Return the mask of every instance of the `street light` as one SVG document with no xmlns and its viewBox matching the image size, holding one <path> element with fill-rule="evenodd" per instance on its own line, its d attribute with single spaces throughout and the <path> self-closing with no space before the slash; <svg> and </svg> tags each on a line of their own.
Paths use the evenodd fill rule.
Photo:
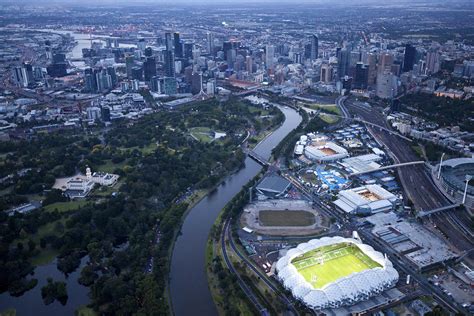
<svg viewBox="0 0 474 316">
<path fill-rule="evenodd" d="M 472 175 L 466 175 L 465 178 L 466 183 L 463 197 L 462 204 L 464 205 L 466 200 L 468 184 L 469 182 L 473 177 Z"/>
</svg>

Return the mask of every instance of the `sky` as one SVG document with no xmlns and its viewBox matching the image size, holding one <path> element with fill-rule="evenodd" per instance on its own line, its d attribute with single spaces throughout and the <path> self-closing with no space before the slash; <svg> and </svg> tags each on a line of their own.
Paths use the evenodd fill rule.
<svg viewBox="0 0 474 316">
<path fill-rule="evenodd" d="M 353 6 L 369 4 L 379 5 L 388 4 L 420 4 L 420 3 L 432 5 L 435 3 L 446 5 L 447 4 L 462 3 L 472 7 L 474 0 L 0 0 L 0 4 L 9 4 L 16 5 L 20 4 L 47 5 L 71 5 L 75 6 L 79 5 L 98 6 L 118 5 L 122 6 L 131 5 L 148 5 L 152 4 L 173 6 L 174 5 L 209 5 L 220 6 L 246 4 L 287 4 L 300 5 L 304 4 L 348 6 Z"/>
</svg>

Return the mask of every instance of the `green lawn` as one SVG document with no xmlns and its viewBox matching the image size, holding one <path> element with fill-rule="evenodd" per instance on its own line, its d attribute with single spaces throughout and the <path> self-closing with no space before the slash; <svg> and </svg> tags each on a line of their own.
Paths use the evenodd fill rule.
<svg viewBox="0 0 474 316">
<path fill-rule="evenodd" d="M 325 113 L 320 113 L 319 115 L 322 120 L 327 123 L 330 124 L 337 123 L 335 122 L 339 121 L 339 118 L 331 115 L 329 115 Z"/>
<path fill-rule="evenodd" d="M 16 314 L 16 310 L 14 308 L 10 308 L 2 311 L 0 311 L 0 316 L 15 316 Z"/>
<path fill-rule="evenodd" d="M 89 202 L 85 200 L 71 200 L 73 201 L 63 202 L 59 202 L 51 204 L 48 205 L 44 207 L 46 211 L 50 212 L 56 210 L 56 209 L 60 212 L 64 212 L 77 209 L 84 206 Z"/>
<path fill-rule="evenodd" d="M 81 306 L 83 307 L 78 308 L 75 313 L 76 316 L 96 316 L 97 314 L 93 309 L 86 306 Z"/>
<path fill-rule="evenodd" d="M 99 166 L 97 171 L 108 173 L 113 173 L 116 168 L 121 169 L 126 165 L 126 161 L 125 161 L 115 164 L 110 160 L 106 160 L 106 162 L 102 165 Z"/>
<path fill-rule="evenodd" d="M 292 263 L 303 277 L 308 282 L 315 288 L 321 288 L 353 273 L 359 272 L 381 266 L 371 259 L 356 246 L 343 243 L 318 248 L 308 252 L 299 257 L 293 259 Z"/>
<path fill-rule="evenodd" d="M 192 127 L 194 128 L 190 128 L 190 132 L 191 136 L 201 142 L 208 143 L 213 141 L 213 139 L 210 135 L 211 131 L 211 129 L 207 127 Z"/>
<path fill-rule="evenodd" d="M 341 115 L 342 114 L 340 109 L 334 104 L 321 104 L 313 103 L 315 104 L 305 105 L 305 106 L 315 110 L 321 109 L 321 110 L 329 112 L 337 115 Z"/>
<path fill-rule="evenodd" d="M 307 226 L 315 224 L 315 217 L 312 213 L 305 211 L 296 210 L 280 211 L 267 210 L 263 210 L 259 212 L 259 219 L 262 226 Z"/>
</svg>

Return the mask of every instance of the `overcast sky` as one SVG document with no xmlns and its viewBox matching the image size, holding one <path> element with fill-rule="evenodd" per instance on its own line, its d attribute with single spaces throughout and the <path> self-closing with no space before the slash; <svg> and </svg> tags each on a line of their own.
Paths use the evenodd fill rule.
<svg viewBox="0 0 474 316">
<path fill-rule="evenodd" d="M 352 5 L 357 4 L 372 3 L 376 4 L 391 3 L 389 4 L 398 3 L 431 2 L 465 2 L 474 1 L 474 0 L 0 0 L 0 3 L 30 3 L 53 4 L 57 3 L 74 4 L 86 3 L 105 4 L 133 4 L 148 3 L 171 4 L 182 4 L 186 3 L 193 4 L 212 4 L 217 5 L 225 3 L 239 4 L 240 3 L 286 3 L 291 4 L 312 3 L 316 4 L 323 3 L 333 3 L 350 4 Z"/>
</svg>

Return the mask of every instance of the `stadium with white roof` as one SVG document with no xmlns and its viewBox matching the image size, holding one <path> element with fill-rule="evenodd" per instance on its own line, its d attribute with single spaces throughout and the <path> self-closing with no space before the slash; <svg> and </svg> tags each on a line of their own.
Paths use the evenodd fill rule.
<svg viewBox="0 0 474 316">
<path fill-rule="evenodd" d="M 295 248 L 290 249 L 283 257 L 278 260 L 276 267 L 278 277 L 285 287 L 292 292 L 293 296 L 312 309 L 319 310 L 327 308 L 336 308 L 344 306 L 353 305 L 360 301 L 366 300 L 371 297 L 379 294 L 395 285 L 399 277 L 398 273 L 393 267 L 392 263 L 383 255 L 375 250 L 370 246 L 363 244 L 358 239 L 338 237 L 324 237 L 320 239 L 313 239 L 308 242 L 300 244 Z M 341 245 L 356 248 L 364 257 L 374 263 L 373 268 L 360 269 L 356 272 L 352 272 L 351 267 L 347 268 L 347 262 L 343 265 L 349 273 L 341 277 L 337 276 L 334 280 L 320 287 L 315 287 L 313 283 L 307 280 L 301 270 L 295 267 L 295 263 L 296 259 L 304 257 L 308 258 L 309 253 L 333 246 Z M 332 262 L 326 266 L 334 270 L 335 263 Z M 357 268 L 356 262 L 353 268 Z M 333 271 L 338 271 L 338 267 Z M 322 262 L 319 266 L 323 267 Z"/>
<path fill-rule="evenodd" d="M 398 197 L 378 185 L 373 184 L 345 190 L 339 192 L 338 198 L 334 203 L 337 207 L 339 209 L 346 213 L 359 214 L 370 214 L 392 210 L 398 202 Z"/>
</svg>

